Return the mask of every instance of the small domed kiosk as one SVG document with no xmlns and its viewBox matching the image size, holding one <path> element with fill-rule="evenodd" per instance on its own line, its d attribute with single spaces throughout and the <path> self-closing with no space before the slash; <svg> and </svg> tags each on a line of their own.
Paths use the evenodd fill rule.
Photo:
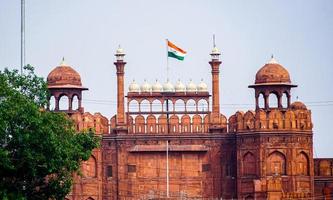
<svg viewBox="0 0 333 200">
<path fill-rule="evenodd" d="M 47 78 L 47 86 L 49 90 L 52 98 L 53 96 L 55 101 L 55 106 L 54 111 L 60 111 L 70 113 L 79 112 L 77 111 L 83 112 L 83 108 L 81 107 L 82 95 L 82 91 L 89 89 L 82 86 L 81 78 L 78 72 L 77 72 L 70 66 L 66 64 L 63 57 L 62 63 L 50 72 Z M 68 108 L 60 109 L 59 105 L 60 99 L 65 95 L 68 99 Z M 76 96 L 78 100 L 78 107 L 76 110 L 72 110 L 73 100 Z"/>
<path fill-rule="evenodd" d="M 271 108 L 269 101 L 269 96 L 272 94 L 276 95 L 277 99 L 277 108 L 283 108 L 282 102 L 282 98 L 285 93 L 287 104 L 286 108 L 290 108 L 290 102 L 291 96 L 290 89 L 298 86 L 291 84 L 291 81 L 289 73 L 283 66 L 279 64 L 273 56 L 272 56 L 269 62 L 264 65 L 256 74 L 255 80 L 255 84 L 248 87 L 251 88 L 255 88 L 256 109 L 259 109 L 259 96 L 263 94 L 264 102 L 264 109 L 268 109 Z"/>
</svg>

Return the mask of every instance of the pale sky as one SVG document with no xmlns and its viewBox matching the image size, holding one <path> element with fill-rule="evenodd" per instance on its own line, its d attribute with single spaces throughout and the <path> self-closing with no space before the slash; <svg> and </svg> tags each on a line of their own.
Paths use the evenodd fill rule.
<svg viewBox="0 0 333 200">
<path fill-rule="evenodd" d="M 126 51 L 125 84 L 126 91 L 130 82 L 134 79 L 141 84 L 146 79 L 152 84 L 157 77 L 163 84 L 166 80 L 166 50 L 165 39 L 167 38 L 188 52 L 184 62 L 170 60 L 170 78 L 173 83 L 180 79 L 187 84 L 191 78 L 197 84 L 202 78 L 211 87 L 210 67 L 208 63 L 212 46 L 212 35 L 216 34 L 216 45 L 222 52 L 221 59 L 223 63 L 220 72 L 220 94 L 221 112 L 229 117 L 238 110 L 246 111 L 254 108 L 254 90 L 246 87 L 254 82 L 255 74 L 269 59 L 272 54 L 289 72 L 293 83 L 297 84 L 298 88 L 292 90 L 292 101 L 296 100 L 296 96 L 311 109 L 314 126 L 314 157 L 333 157 L 333 135 L 330 130 L 333 119 L 333 93 L 331 88 L 333 84 L 333 1 L 329 0 L 298 0 L 228 1 L 170 0 L 166 1 L 148 0 L 115 0 L 26 0 L 26 62 L 35 66 L 37 74 L 44 77 L 65 57 L 67 63 L 80 73 L 83 85 L 90 89 L 83 94 L 85 111 L 100 112 L 110 119 L 115 114 L 116 108 L 116 72 L 113 63 L 115 59 L 113 55 L 119 44 Z M 20 63 L 20 0 L 0 0 L 0 70 L 6 67 L 19 69 Z"/>
</svg>

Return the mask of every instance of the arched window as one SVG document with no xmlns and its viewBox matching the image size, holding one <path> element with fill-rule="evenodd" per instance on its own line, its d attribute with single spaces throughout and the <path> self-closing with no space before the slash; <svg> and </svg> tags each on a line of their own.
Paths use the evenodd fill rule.
<svg viewBox="0 0 333 200">
<path fill-rule="evenodd" d="M 208 102 L 204 99 L 202 99 L 198 101 L 198 111 L 208 111 Z"/>
<path fill-rule="evenodd" d="M 251 152 L 247 152 L 243 157 L 243 172 L 245 176 L 248 175 L 255 175 L 256 173 L 256 162 L 255 157 Z"/>
<path fill-rule="evenodd" d="M 150 102 L 148 100 L 144 100 L 140 102 L 140 108 L 141 112 L 150 112 L 151 111 L 150 108 Z"/>
<path fill-rule="evenodd" d="M 96 160 L 94 156 L 91 156 L 87 161 L 83 162 L 82 171 L 83 175 L 86 177 L 92 178 L 97 177 L 97 164 Z"/>
<path fill-rule="evenodd" d="M 191 99 L 187 101 L 186 104 L 186 110 L 189 111 L 196 111 L 196 102 L 192 99 Z"/>
<path fill-rule="evenodd" d="M 182 99 L 178 99 L 175 103 L 175 111 L 185 111 L 185 103 Z"/>
<path fill-rule="evenodd" d="M 69 101 L 67 96 L 65 95 L 64 95 L 60 97 L 59 102 L 59 110 L 68 110 L 69 108 Z"/>
<path fill-rule="evenodd" d="M 258 99 L 258 104 L 259 108 L 264 108 L 265 107 L 265 103 L 264 96 L 262 93 L 260 93 Z"/>
<path fill-rule="evenodd" d="M 272 153 L 271 153 L 268 158 L 267 161 L 267 174 L 270 175 L 285 175 L 286 173 L 286 159 L 284 155 L 281 153 L 276 151 Z"/>
<path fill-rule="evenodd" d="M 269 98 L 269 107 L 272 108 L 277 108 L 278 106 L 278 98 L 276 94 L 274 93 L 270 93 Z"/>
<path fill-rule="evenodd" d="M 297 171 L 299 175 L 309 175 L 309 161 L 307 155 L 303 152 L 299 154 L 297 158 Z"/>
<path fill-rule="evenodd" d="M 78 110 L 79 108 L 79 100 L 77 95 L 74 95 L 72 99 L 72 110 Z"/>
<path fill-rule="evenodd" d="M 55 110 L 55 106 L 56 102 L 54 101 L 56 101 L 54 96 L 51 96 L 49 102 L 49 109 L 51 110 Z"/>
<path fill-rule="evenodd" d="M 138 112 L 139 110 L 139 106 L 138 101 L 134 100 L 131 100 L 129 103 L 129 111 L 132 112 Z"/>
<path fill-rule="evenodd" d="M 162 103 L 158 100 L 157 99 L 153 101 L 152 104 L 152 110 L 153 112 L 162 111 Z"/>
</svg>

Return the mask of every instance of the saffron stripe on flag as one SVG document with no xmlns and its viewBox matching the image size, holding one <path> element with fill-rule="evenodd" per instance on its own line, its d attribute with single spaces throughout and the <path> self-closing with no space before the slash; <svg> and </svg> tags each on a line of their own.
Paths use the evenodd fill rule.
<svg viewBox="0 0 333 200">
<path fill-rule="evenodd" d="M 168 45 L 169 47 L 174 49 L 184 54 L 186 54 L 186 51 L 183 50 L 175 45 L 169 41 L 168 40 Z"/>
</svg>

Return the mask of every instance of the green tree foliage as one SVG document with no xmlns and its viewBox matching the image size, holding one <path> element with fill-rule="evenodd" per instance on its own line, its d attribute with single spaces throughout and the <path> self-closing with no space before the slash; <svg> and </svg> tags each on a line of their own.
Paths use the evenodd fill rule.
<svg viewBox="0 0 333 200">
<path fill-rule="evenodd" d="M 20 75 L 17 70 L 11 71 L 7 69 L 0 71 L 0 182 L 0 199 L 63 199 L 70 191 L 72 183 L 72 177 L 73 173 L 79 170 L 81 161 L 87 160 L 90 156 L 94 148 L 98 147 L 99 141 L 91 131 L 80 133 L 76 132 L 72 122 L 66 114 L 50 112 L 43 109 L 47 106 L 49 94 L 44 80 L 34 74 L 34 68 L 28 65 L 25 69 L 25 75 Z"/>
</svg>

